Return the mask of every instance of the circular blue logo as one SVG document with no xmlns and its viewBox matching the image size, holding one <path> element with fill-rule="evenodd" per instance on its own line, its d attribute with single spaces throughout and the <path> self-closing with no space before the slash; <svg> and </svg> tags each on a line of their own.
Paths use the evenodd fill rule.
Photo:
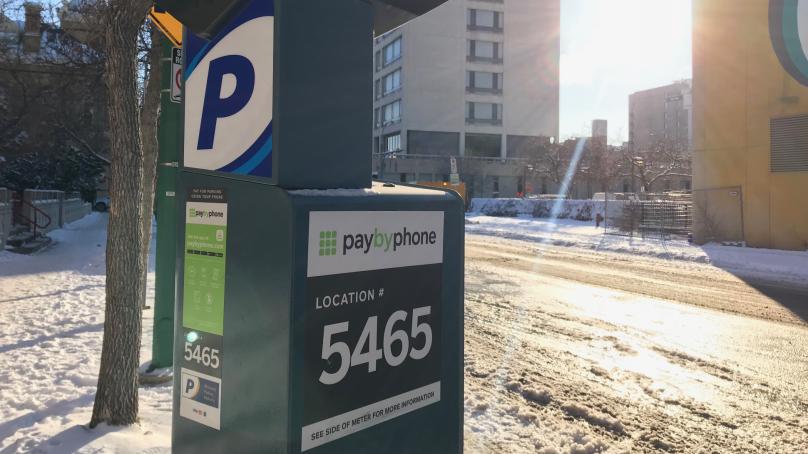
<svg viewBox="0 0 808 454">
<path fill-rule="evenodd" d="M 776 53 L 783 67 L 798 81 L 802 84 L 808 86 L 808 0 L 770 0 L 769 9 L 769 20 L 771 40 Z"/>
</svg>

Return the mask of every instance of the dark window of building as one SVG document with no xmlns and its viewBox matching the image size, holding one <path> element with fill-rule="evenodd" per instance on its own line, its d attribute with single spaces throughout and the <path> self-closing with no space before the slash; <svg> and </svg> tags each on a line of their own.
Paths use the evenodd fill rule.
<svg viewBox="0 0 808 454">
<path fill-rule="evenodd" d="M 397 122 L 401 120 L 401 100 L 399 99 L 388 104 L 382 107 L 382 124 L 385 125 Z"/>
<path fill-rule="evenodd" d="M 383 78 L 381 83 L 382 87 L 382 95 L 387 95 L 399 90 L 401 87 L 401 69 L 397 69 Z"/>
<path fill-rule="evenodd" d="M 400 182 L 405 183 L 407 182 L 407 174 L 405 173 L 401 173 L 400 176 Z"/>
<path fill-rule="evenodd" d="M 518 177 L 517 186 L 517 192 L 519 195 L 523 195 L 525 191 L 524 190 L 524 177 Z"/>
<path fill-rule="evenodd" d="M 475 61 L 502 62 L 502 43 L 482 40 L 468 40 L 467 56 L 470 61 Z"/>
<path fill-rule="evenodd" d="M 383 48 L 383 66 L 387 66 L 396 61 L 400 59 L 402 54 L 401 50 L 402 39 L 400 37 L 395 40 Z"/>
<path fill-rule="evenodd" d="M 504 23 L 503 12 L 478 9 L 468 9 L 467 22 L 468 29 L 475 30 L 481 30 L 497 32 L 502 32 Z"/>
<path fill-rule="evenodd" d="M 494 176 L 493 178 L 492 176 L 492 194 L 494 198 L 498 198 L 500 194 L 499 181 L 499 177 Z"/>
<path fill-rule="evenodd" d="M 401 133 L 395 133 L 384 136 L 383 146 L 385 152 L 394 152 L 401 151 Z"/>
<path fill-rule="evenodd" d="M 508 135 L 506 139 L 506 156 L 509 158 L 535 159 L 539 157 L 539 152 L 543 144 L 547 139 L 542 137 L 534 136 Z"/>
<path fill-rule="evenodd" d="M 801 172 L 808 171 L 808 115 L 770 119 L 771 134 L 771 160 L 770 167 L 772 172 Z"/>
<path fill-rule="evenodd" d="M 407 133 L 407 153 L 413 155 L 457 156 L 459 152 L 460 133 L 426 131 L 410 130 Z"/>
<path fill-rule="evenodd" d="M 502 73 L 481 71 L 467 71 L 466 82 L 467 91 L 472 92 L 502 93 L 503 81 Z"/>
<path fill-rule="evenodd" d="M 501 136 L 494 134 L 466 134 L 465 151 L 465 156 L 472 157 L 480 157 L 497 158 L 501 157 L 500 151 L 501 145 Z"/>
<path fill-rule="evenodd" d="M 467 106 L 466 119 L 468 123 L 481 123 L 502 124 L 502 105 L 498 103 L 476 102 L 467 102 Z"/>
</svg>

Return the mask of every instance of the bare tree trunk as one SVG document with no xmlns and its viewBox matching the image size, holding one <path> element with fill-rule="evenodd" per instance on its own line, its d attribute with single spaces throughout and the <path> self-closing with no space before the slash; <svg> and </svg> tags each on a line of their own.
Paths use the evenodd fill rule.
<svg viewBox="0 0 808 454">
<path fill-rule="evenodd" d="M 97 390 L 90 427 L 94 427 L 103 422 L 113 425 L 124 425 L 136 423 L 138 414 L 138 370 L 141 335 L 143 287 L 141 278 L 145 264 L 141 254 L 144 239 L 141 227 L 143 192 L 143 153 L 141 148 L 137 83 L 137 43 L 138 31 L 144 20 L 150 0 L 111 0 L 103 8 L 102 15 L 105 61 L 104 81 L 108 92 L 110 140 L 111 145 L 110 188 L 111 201 L 106 254 L 106 302 L 103 345 Z"/>
<path fill-rule="evenodd" d="M 162 66 L 160 61 L 162 50 L 160 43 L 161 37 L 160 32 L 152 26 L 151 37 L 151 48 L 149 53 L 150 71 L 146 85 L 143 105 L 140 116 L 141 128 L 141 138 L 143 154 L 143 189 L 142 220 L 141 228 L 144 240 L 141 250 L 141 257 L 145 264 L 142 279 L 144 290 L 141 306 L 146 308 L 146 295 L 148 268 L 148 260 L 155 193 L 157 155 L 158 154 L 157 128 L 159 117 L 161 90 L 161 80 Z"/>
</svg>

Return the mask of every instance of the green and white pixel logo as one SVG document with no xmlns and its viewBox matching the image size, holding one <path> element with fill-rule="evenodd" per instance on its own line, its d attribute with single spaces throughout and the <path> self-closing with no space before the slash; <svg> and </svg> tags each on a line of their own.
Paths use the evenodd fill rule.
<svg viewBox="0 0 808 454">
<path fill-rule="evenodd" d="M 336 256 L 336 231 L 320 231 L 319 250 L 319 256 Z"/>
</svg>

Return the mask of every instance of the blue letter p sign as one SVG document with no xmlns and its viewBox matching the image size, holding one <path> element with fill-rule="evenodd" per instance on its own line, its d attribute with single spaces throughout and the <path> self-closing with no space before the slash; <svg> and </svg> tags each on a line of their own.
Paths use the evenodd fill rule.
<svg viewBox="0 0 808 454">
<path fill-rule="evenodd" d="M 272 178 L 274 70 L 274 2 L 270 0 L 251 0 L 246 8 L 218 35 L 209 40 L 203 40 L 188 32 L 184 45 L 185 82 L 183 99 L 185 112 L 183 140 L 183 167 L 267 178 Z"/>
<path fill-rule="evenodd" d="M 247 105 L 253 93 L 255 85 L 255 71 L 251 62 L 245 57 L 238 55 L 231 55 L 221 57 L 211 61 L 209 66 L 208 79 L 204 99 L 197 149 L 202 150 L 212 149 L 216 130 L 216 124 L 219 118 L 229 117 L 237 113 Z M 226 75 L 235 79 L 235 85 L 230 93 L 223 97 L 223 87 Z"/>
</svg>

